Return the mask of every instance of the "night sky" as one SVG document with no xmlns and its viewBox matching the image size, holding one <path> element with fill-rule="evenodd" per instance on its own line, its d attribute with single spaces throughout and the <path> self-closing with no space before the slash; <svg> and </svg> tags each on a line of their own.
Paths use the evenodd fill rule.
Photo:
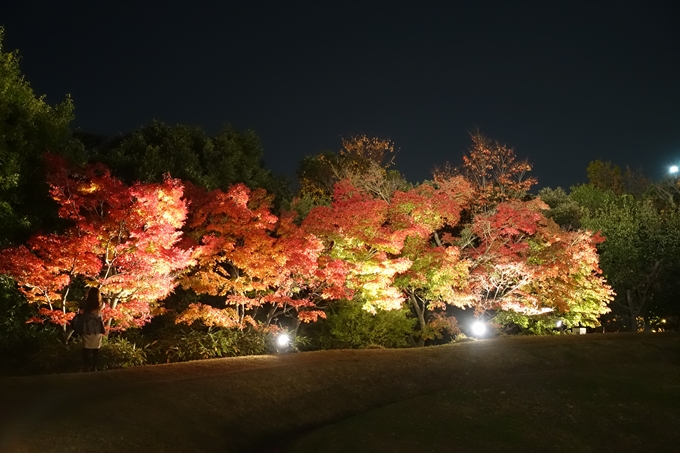
<svg viewBox="0 0 680 453">
<path fill-rule="evenodd" d="M 302 156 L 340 148 L 341 138 L 363 133 L 393 140 L 399 149 L 396 166 L 414 183 L 428 178 L 433 167 L 449 161 L 457 165 L 470 142 L 468 131 L 478 128 L 487 135 L 513 147 L 520 157 L 528 157 L 541 186 L 569 186 L 586 181 L 586 164 L 597 158 L 644 169 L 649 178 L 660 179 L 670 164 L 680 162 L 680 9 L 671 2 L 560 2 L 548 1 L 526 2 L 398 2 L 228 2 L 58 2 L 4 1 L 0 9 L 0 22 L 5 28 L 5 50 L 18 49 L 22 56 L 21 69 L 38 94 L 46 94 L 48 103 L 58 103 L 70 92 L 76 108 L 76 127 L 109 135 L 131 131 L 155 119 L 170 123 L 197 124 L 213 135 L 227 121 L 240 129 L 252 129 L 262 138 L 267 168 L 292 178 Z"/>
</svg>

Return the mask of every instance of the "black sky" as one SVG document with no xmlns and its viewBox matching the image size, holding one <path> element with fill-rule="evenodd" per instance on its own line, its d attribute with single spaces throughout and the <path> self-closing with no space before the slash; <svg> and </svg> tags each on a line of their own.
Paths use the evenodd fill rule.
<svg viewBox="0 0 680 453">
<path fill-rule="evenodd" d="M 5 50 L 18 49 L 23 57 L 21 68 L 37 94 L 46 94 L 48 103 L 59 102 L 70 92 L 76 107 L 76 127 L 107 134 L 130 131 L 155 119 L 200 126 L 215 134 L 223 123 L 255 130 L 262 139 L 268 169 L 292 177 L 302 156 L 325 150 L 338 150 L 342 136 L 364 133 L 392 139 L 400 148 L 396 165 L 413 183 L 428 178 L 432 167 L 448 160 L 457 165 L 469 142 L 468 131 L 477 128 L 489 136 L 514 147 L 519 157 L 528 157 L 541 186 L 568 186 L 585 181 L 587 162 L 598 158 L 633 167 L 642 166 L 649 177 L 661 178 L 669 165 L 680 160 L 680 9 L 671 2 L 592 1 L 344 2 L 141 2 L 56 2 L 6 1 L 0 8 L 0 22 L 5 28 Z"/>
</svg>

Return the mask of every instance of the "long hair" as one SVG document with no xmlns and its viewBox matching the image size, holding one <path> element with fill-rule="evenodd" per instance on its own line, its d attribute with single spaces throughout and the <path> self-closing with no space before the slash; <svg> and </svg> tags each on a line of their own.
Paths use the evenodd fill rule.
<svg viewBox="0 0 680 453">
<path fill-rule="evenodd" d="M 83 308 L 86 313 L 99 313 L 101 310 L 103 305 L 100 292 L 98 288 L 94 287 L 90 287 L 87 292 L 85 299 L 83 303 Z"/>
</svg>

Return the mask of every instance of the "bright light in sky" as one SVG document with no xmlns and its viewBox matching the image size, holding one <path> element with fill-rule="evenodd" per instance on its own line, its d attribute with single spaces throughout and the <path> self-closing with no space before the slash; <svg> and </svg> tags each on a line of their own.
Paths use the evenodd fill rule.
<svg viewBox="0 0 680 453">
<path fill-rule="evenodd" d="M 483 322 L 479 321 L 475 321 L 472 325 L 471 327 L 472 329 L 472 333 L 476 336 L 483 336 L 486 331 L 486 326 Z"/>
<path fill-rule="evenodd" d="M 280 334 L 277 338 L 277 344 L 281 347 L 287 346 L 289 344 L 290 340 L 289 336 L 286 334 Z"/>
<path fill-rule="evenodd" d="M 674 174 L 678 172 L 679 168 L 677 165 L 673 165 L 669 168 L 669 172 L 672 174 Z"/>
</svg>

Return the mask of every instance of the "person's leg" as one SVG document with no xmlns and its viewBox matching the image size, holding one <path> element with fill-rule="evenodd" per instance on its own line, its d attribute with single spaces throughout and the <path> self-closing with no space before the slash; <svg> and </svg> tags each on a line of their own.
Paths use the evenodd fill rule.
<svg viewBox="0 0 680 453">
<path fill-rule="evenodd" d="M 92 356 L 91 367 L 91 371 L 97 371 L 97 364 L 99 356 L 99 349 L 92 349 Z"/>
<path fill-rule="evenodd" d="M 87 348 L 83 348 L 82 351 L 83 366 L 83 370 L 85 371 L 89 370 L 89 351 Z"/>
</svg>

